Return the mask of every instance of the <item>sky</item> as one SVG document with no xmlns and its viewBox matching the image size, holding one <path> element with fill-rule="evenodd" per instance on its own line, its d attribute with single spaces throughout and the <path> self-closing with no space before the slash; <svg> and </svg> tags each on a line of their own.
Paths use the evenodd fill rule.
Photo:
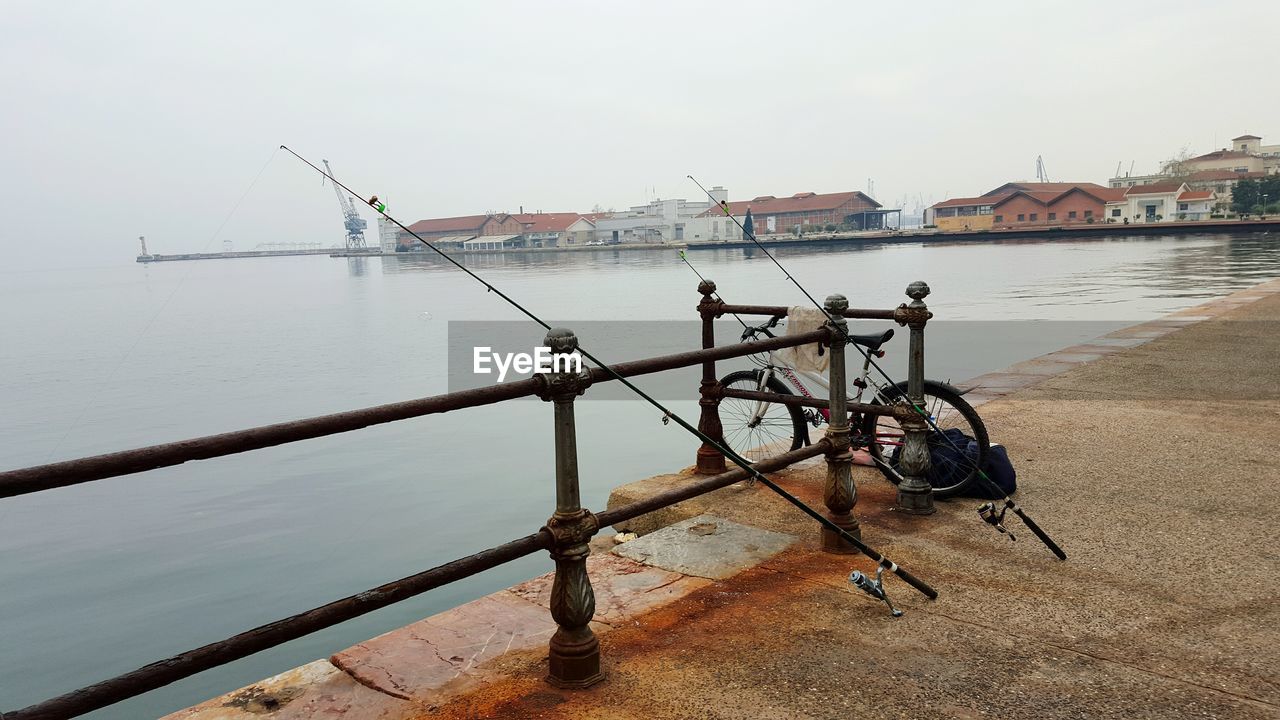
<svg viewBox="0 0 1280 720">
<path fill-rule="evenodd" d="M 51 256 L 131 263 L 141 234 L 160 253 L 253 248 L 261 243 L 340 242 L 343 234 L 337 199 L 319 175 L 277 148 L 284 143 L 314 162 L 329 159 L 337 176 L 363 196 L 378 194 L 401 221 L 498 211 L 589 211 L 593 206 L 624 208 L 656 197 L 701 199 L 689 176 L 728 187 L 731 198 L 869 189 L 888 207 L 980 194 L 1006 181 L 1032 179 L 1040 155 L 1052 180 L 1105 182 L 1119 165 L 1144 174 L 1184 148 L 1205 153 L 1246 132 L 1280 144 L 1280 59 L 1264 29 L 1280 26 L 1280 3 L 1268 2 L 844 2 L 247 2 L 50 2 L 6 0 L 0 22 L 0 246 L 11 260 Z"/>
</svg>

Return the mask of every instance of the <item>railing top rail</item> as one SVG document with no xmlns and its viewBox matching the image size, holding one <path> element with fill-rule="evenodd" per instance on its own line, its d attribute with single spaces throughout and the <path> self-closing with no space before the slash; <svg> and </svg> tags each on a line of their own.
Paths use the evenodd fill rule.
<svg viewBox="0 0 1280 720">
<path fill-rule="evenodd" d="M 751 305 L 720 303 L 717 309 L 718 313 L 722 315 L 730 314 L 743 315 L 758 315 L 784 317 L 788 315 L 789 308 L 784 306 Z M 874 309 L 850 308 L 843 313 L 844 317 L 854 319 L 871 319 L 890 320 L 902 322 L 904 317 L 902 313 L 903 307 L 889 309 Z"/>
<path fill-rule="evenodd" d="M 375 425 L 471 407 L 476 407 L 538 394 L 544 387 L 542 376 L 536 376 L 525 380 L 236 431 L 31 467 L 0 472 L 0 498 L 25 494 L 182 464 L 189 461 L 215 458 L 283 444 L 356 430 Z M 824 328 L 807 333 L 619 363 L 611 367 L 623 377 L 648 374 L 697 365 L 705 361 L 734 358 L 777 349 L 825 341 L 830 333 Z M 591 371 L 592 383 L 615 379 L 599 367 Z"/>
</svg>

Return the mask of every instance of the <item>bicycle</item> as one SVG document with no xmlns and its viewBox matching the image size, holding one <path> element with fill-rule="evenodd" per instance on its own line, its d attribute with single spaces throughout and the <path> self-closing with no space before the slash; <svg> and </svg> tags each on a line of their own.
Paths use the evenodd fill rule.
<svg viewBox="0 0 1280 720">
<path fill-rule="evenodd" d="M 925 379 L 922 406 L 939 430 L 929 429 L 927 439 L 933 461 L 929 479 L 936 498 L 955 497 L 971 483 L 986 460 L 990 445 L 986 428 L 976 411 L 961 397 L 963 392 L 945 382 Z M 745 458 L 754 462 L 780 449 L 791 450 L 810 444 L 808 429 L 830 421 L 829 410 L 723 396 L 719 405 L 725 443 Z M 819 388 L 822 398 L 830 392 L 824 375 L 793 369 L 774 351 L 749 357 L 759 369 L 734 371 L 720 379 L 722 387 L 815 397 L 810 385 Z M 902 479 L 899 460 L 905 432 L 892 416 L 850 412 L 853 449 L 865 449 L 876 467 L 896 486 Z M 879 334 L 848 335 L 848 342 L 865 348 L 866 355 L 860 374 L 851 381 L 849 390 L 856 390 L 850 401 L 860 403 L 868 391 L 874 393 L 870 404 L 891 405 L 907 399 L 907 383 L 881 384 L 870 375 L 871 357 L 884 358 L 882 346 L 894 336 L 893 328 Z M 952 449 L 954 442 L 938 435 L 957 428 L 976 441 L 976 453 L 932 453 L 933 448 Z M 762 336 L 775 337 L 771 331 L 783 317 L 776 316 L 760 326 L 745 326 L 741 340 L 748 343 Z"/>
</svg>

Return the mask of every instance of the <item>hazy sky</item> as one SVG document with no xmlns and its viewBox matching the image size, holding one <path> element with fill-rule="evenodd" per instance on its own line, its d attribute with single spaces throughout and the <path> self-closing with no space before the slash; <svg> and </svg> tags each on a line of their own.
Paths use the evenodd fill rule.
<svg viewBox="0 0 1280 720">
<path fill-rule="evenodd" d="M 213 246 L 213 234 L 276 147 L 284 142 L 312 159 L 329 158 L 337 175 L 364 195 L 377 193 L 402 220 L 500 210 L 586 211 L 596 204 L 621 208 L 657 197 L 699 197 L 685 174 L 728 187 L 732 198 L 860 189 L 873 177 L 877 198 L 887 205 L 981 193 L 1005 181 L 1033 178 L 1036 156 L 1042 154 L 1052 179 L 1103 182 L 1122 163 L 1144 173 L 1185 146 L 1202 153 L 1247 132 L 1280 144 L 1280 58 L 1267 34 L 1280 25 L 1280 2 L 1009 2 L 1005 3 L 631 2 L 33 2 L 7 0 L 0 15 L 0 187 L 4 251 L 130 261 L 141 233 L 158 253 L 220 248 L 223 238 L 246 250 L 261 242 L 340 241 L 341 223 L 334 193 L 295 159 L 278 153 Z"/>
</svg>

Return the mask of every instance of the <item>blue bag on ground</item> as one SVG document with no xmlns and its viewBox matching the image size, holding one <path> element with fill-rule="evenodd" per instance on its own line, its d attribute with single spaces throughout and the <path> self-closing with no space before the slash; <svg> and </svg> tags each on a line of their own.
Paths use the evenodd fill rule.
<svg viewBox="0 0 1280 720">
<path fill-rule="evenodd" d="M 954 485 L 966 475 L 977 461 L 979 444 L 960 429 L 953 428 L 942 431 L 945 441 L 933 434 L 929 439 L 931 467 L 926 479 L 933 487 L 945 487 Z M 1003 446 L 991 444 L 982 468 L 986 475 L 1009 496 L 1016 491 L 1016 473 Z M 991 499 L 1002 497 L 979 478 L 975 478 L 958 494 L 962 496 Z"/>
</svg>

